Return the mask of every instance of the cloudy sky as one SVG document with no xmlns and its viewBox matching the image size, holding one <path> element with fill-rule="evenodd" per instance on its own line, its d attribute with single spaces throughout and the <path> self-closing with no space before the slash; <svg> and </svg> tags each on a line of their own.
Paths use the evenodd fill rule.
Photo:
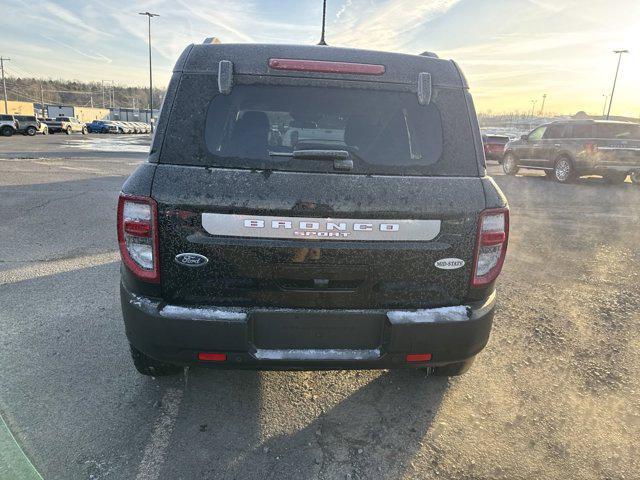
<svg viewBox="0 0 640 480">
<path fill-rule="evenodd" d="M 612 112 L 640 117 L 640 0 L 328 0 L 327 41 L 332 45 L 417 53 L 430 49 L 443 57 L 457 60 L 467 75 L 479 110 L 496 112 L 531 109 L 534 98 L 539 109 L 542 95 L 547 94 L 546 111 L 572 113 L 581 109 L 596 114 L 602 111 L 604 95 L 610 92 L 616 65 L 613 49 L 624 47 L 632 51 L 623 61 Z M 321 0 L 12 0 L 0 0 L 0 55 L 11 58 L 7 65 L 8 75 L 112 81 L 122 85 L 144 85 L 147 81 L 147 22 L 138 12 L 148 10 L 162 15 L 152 21 L 154 74 L 158 84 L 166 85 L 175 59 L 186 45 L 214 35 L 225 42 L 317 43 L 322 4 Z"/>
</svg>

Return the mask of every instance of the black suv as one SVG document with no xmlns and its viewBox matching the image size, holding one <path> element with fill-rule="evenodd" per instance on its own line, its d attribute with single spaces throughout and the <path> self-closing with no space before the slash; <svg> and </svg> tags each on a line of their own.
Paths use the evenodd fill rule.
<svg viewBox="0 0 640 480">
<path fill-rule="evenodd" d="M 318 46 L 239 45 L 190 45 L 179 58 L 169 85 L 147 163 L 139 167 L 124 184 L 118 206 L 118 233 L 121 256 L 121 305 L 135 366 L 142 374 L 157 375 L 178 371 L 180 365 L 201 364 L 225 367 L 281 369 L 422 368 L 435 375 L 462 374 L 488 341 L 496 302 L 495 283 L 506 254 L 509 216 L 506 199 L 486 172 L 480 132 L 467 84 L 456 63 L 424 55 L 408 55 Z"/>
<path fill-rule="evenodd" d="M 543 169 L 548 176 L 553 177 L 559 182 L 566 183 L 582 175 L 600 175 L 612 183 L 622 183 L 629 174 L 635 175 L 640 169 L 640 124 L 624 122 L 597 120 L 568 120 L 555 122 L 539 126 L 527 135 L 523 135 L 520 140 L 510 142 L 506 145 L 503 166 L 504 173 L 515 176 L 520 167 L 524 168 Z"/>
</svg>

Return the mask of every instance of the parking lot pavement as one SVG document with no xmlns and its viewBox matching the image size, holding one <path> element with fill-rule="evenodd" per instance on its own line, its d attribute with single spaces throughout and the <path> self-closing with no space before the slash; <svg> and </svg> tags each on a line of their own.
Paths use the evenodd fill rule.
<svg viewBox="0 0 640 480">
<path fill-rule="evenodd" d="M 266 372 L 190 369 L 175 378 L 154 379 L 138 376 L 130 362 L 119 309 L 115 219 L 116 196 L 126 174 L 145 158 L 142 152 L 127 150 L 124 137 L 0 138 L 0 411 L 18 442 L 45 479 L 219 479 L 344 478 L 551 479 L 636 478 L 640 463 L 635 440 L 640 437 L 639 347 L 640 341 L 639 249 L 640 187 L 630 184 L 612 186 L 594 178 L 563 186 L 532 173 L 506 178 L 493 166 L 489 167 L 511 203 L 511 233 L 506 265 L 499 286 L 499 309 L 489 345 L 466 375 L 454 379 L 428 378 L 417 372 Z M 70 140 L 94 143 L 90 150 L 67 145 Z"/>
</svg>

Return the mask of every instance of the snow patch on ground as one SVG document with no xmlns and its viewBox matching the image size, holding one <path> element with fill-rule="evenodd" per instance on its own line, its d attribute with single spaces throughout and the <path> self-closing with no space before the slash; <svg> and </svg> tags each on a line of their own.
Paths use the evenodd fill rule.
<svg viewBox="0 0 640 480">
<path fill-rule="evenodd" d="M 454 306 L 452 307 L 445 307 L 412 311 L 391 311 L 386 314 L 392 324 L 421 323 L 450 322 L 469 320 L 468 308 L 465 306 Z"/>
<path fill-rule="evenodd" d="M 215 320 L 238 321 L 245 321 L 247 317 L 246 313 L 242 312 L 227 310 L 183 307 L 170 305 L 167 305 L 159 312 L 161 316 L 173 318 L 185 318 L 195 320 Z"/>
</svg>

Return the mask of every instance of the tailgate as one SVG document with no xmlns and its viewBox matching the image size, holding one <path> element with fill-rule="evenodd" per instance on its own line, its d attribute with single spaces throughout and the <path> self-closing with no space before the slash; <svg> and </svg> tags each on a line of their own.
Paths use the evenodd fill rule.
<svg viewBox="0 0 640 480">
<path fill-rule="evenodd" d="M 157 165 L 152 194 L 158 203 L 162 293 L 165 300 L 172 303 L 295 308 L 417 308 L 461 303 L 468 292 L 478 215 L 486 204 L 481 179 L 476 177 L 412 177 L 267 171 L 168 165 Z M 195 266 L 177 262 L 176 256 L 192 252 L 206 257 L 209 262 Z M 440 269 L 435 266 L 435 261 L 452 258 L 465 262 L 458 268 Z"/>
</svg>

